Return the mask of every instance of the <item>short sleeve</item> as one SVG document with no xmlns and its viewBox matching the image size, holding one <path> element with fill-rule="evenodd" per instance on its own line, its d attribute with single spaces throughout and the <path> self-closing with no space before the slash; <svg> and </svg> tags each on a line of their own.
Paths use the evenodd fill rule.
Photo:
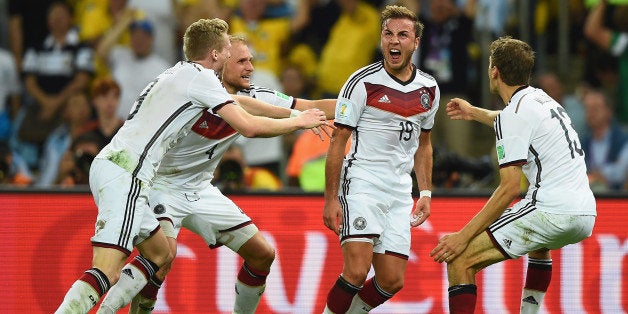
<svg viewBox="0 0 628 314">
<path fill-rule="evenodd" d="M 209 108 L 213 111 L 218 107 L 234 101 L 231 96 L 222 85 L 212 70 L 204 70 L 194 79 L 190 85 L 188 92 L 189 92 L 190 98 L 197 102 L 203 106 Z"/>
<path fill-rule="evenodd" d="M 433 128 L 437 111 L 438 111 L 440 102 L 440 90 L 438 86 L 436 86 L 434 90 L 434 93 L 429 113 L 425 116 L 424 120 L 421 125 L 421 129 L 424 130 L 430 130 Z"/>
<path fill-rule="evenodd" d="M 366 106 L 366 89 L 362 81 L 354 86 L 348 83 L 352 81 L 352 76 L 344 85 L 341 90 L 338 97 L 335 109 L 335 118 L 333 122 L 355 128 Z M 349 93 L 345 90 L 349 88 L 353 88 Z M 342 96 L 347 95 L 347 98 Z"/>
<path fill-rule="evenodd" d="M 496 138 L 496 148 L 498 163 L 501 167 L 517 164 L 522 164 L 527 162 L 528 154 L 528 150 L 530 145 L 532 133 L 532 127 L 523 119 L 519 116 L 510 112 L 504 111 L 497 116 L 494 123 Z"/>
</svg>

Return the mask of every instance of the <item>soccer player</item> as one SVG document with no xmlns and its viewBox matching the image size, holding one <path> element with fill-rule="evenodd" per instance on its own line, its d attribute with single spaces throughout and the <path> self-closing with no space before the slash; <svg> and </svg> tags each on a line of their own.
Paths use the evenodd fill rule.
<svg viewBox="0 0 628 314">
<path fill-rule="evenodd" d="M 563 107 L 541 90 L 528 85 L 534 64 L 534 53 L 527 43 L 508 37 L 502 37 L 491 43 L 488 73 L 491 92 L 500 96 L 506 106 L 502 111 L 492 111 L 472 106 L 466 100 L 454 98 L 447 105 L 447 113 L 454 120 L 474 120 L 495 128 L 497 153 L 500 170 L 500 183 L 482 209 L 459 231 L 442 237 L 430 254 L 438 263 L 446 262 L 449 285 L 449 313 L 473 313 L 476 301 L 475 274 L 485 267 L 509 259 L 516 259 L 528 253 L 527 275 L 521 301 L 521 313 L 538 313 L 551 279 L 552 263 L 550 251 L 582 240 L 590 236 L 595 222 L 596 206 L 593 194 L 589 187 L 583 151 L 577 135 Z M 528 179 L 529 187 L 525 197 L 510 207 L 509 206 L 519 195 L 522 174 Z"/>
<path fill-rule="evenodd" d="M 150 194 L 150 203 L 168 239 L 172 252 L 176 256 L 176 239 L 181 228 L 184 227 L 201 236 L 211 248 L 224 245 L 241 256 L 244 260 L 236 281 L 236 295 L 233 313 L 254 313 L 264 292 L 266 279 L 275 256 L 274 248 L 269 244 L 249 217 L 217 188 L 211 182 L 218 163 L 228 148 L 240 135 L 238 131 L 228 125 L 217 115 L 206 110 L 194 123 L 192 130 L 180 143 L 167 153 L 156 175 L 153 188 Z M 252 56 L 244 37 L 231 36 L 231 57 L 225 64 L 222 81 L 228 92 L 240 95 L 241 104 L 256 114 L 267 114 L 279 116 L 290 116 L 292 108 L 303 110 L 311 108 L 323 108 L 329 119 L 334 117 L 335 100 L 331 99 L 314 101 L 294 98 L 275 91 L 251 85 L 250 78 L 253 71 Z M 156 301 L 159 288 L 171 266 L 168 262 L 132 301 L 130 313 L 150 313 Z M 253 103 L 245 106 L 245 102 L 250 96 L 276 106 L 260 106 Z"/>
<path fill-rule="evenodd" d="M 88 270 L 72 285 L 56 313 L 87 313 L 109 289 L 108 297 L 130 301 L 158 269 L 172 259 L 166 236 L 148 206 L 148 193 L 159 164 L 169 148 L 190 131 L 196 118 L 206 109 L 220 116 L 231 126 L 247 136 L 272 136 L 289 132 L 302 128 L 316 127 L 327 122 L 323 111 L 310 110 L 292 119 L 274 119 L 252 116 L 235 104 L 233 99 L 222 86 L 214 71 L 220 71 L 230 55 L 230 46 L 227 23 L 219 19 L 204 19 L 196 22 L 187 29 L 184 38 L 184 51 L 187 61 L 178 63 L 161 74 L 147 86 L 135 103 L 127 120 L 111 141 L 97 156 L 90 169 L 90 185 L 98 210 L 95 234 L 92 238 L 93 254 L 92 268 Z M 107 313 L 115 312 L 119 305 L 104 302 L 98 312 Z M 124 267 L 124 263 L 135 246 L 140 254 Z M 138 283 L 131 278 L 142 278 Z"/>
<path fill-rule="evenodd" d="M 366 313 L 389 299 L 402 288 L 411 242 L 411 227 L 421 225 L 430 214 L 432 164 L 433 160 L 430 133 L 439 102 L 440 90 L 434 78 L 420 71 L 411 62 L 411 56 L 418 46 L 423 28 L 416 15 L 405 7 L 387 5 L 381 15 L 381 44 L 384 60 L 367 66 L 352 74 L 342 88 L 336 105 L 335 126 L 327 157 L 325 197 L 323 220 L 326 227 L 339 234 L 344 263 L 341 275 L 329 291 L 324 313 Z M 414 208 L 411 172 L 414 169 L 421 192 Z M 345 158 L 345 145 L 351 135 L 351 148 Z M 372 264 L 375 276 L 366 281 Z"/>
</svg>

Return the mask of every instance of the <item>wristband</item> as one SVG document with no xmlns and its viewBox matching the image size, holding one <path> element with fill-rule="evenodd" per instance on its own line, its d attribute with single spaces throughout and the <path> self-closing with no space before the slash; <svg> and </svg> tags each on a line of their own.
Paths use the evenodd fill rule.
<svg viewBox="0 0 628 314">
<path fill-rule="evenodd" d="M 427 197 L 431 198 L 431 193 L 433 193 L 429 190 L 421 190 L 419 194 L 420 198 L 423 197 Z"/>
<path fill-rule="evenodd" d="M 290 114 L 290 118 L 298 116 L 301 114 L 301 111 L 294 109 L 290 109 L 291 113 Z"/>
</svg>

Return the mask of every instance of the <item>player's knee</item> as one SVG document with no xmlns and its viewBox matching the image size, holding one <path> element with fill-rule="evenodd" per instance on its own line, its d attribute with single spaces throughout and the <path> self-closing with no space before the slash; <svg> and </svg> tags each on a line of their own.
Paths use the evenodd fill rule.
<svg viewBox="0 0 628 314">
<path fill-rule="evenodd" d="M 256 250 L 256 254 L 250 256 L 250 257 L 244 260 L 253 267 L 259 269 L 269 269 L 274 261 L 275 257 L 275 249 L 269 245 L 257 251 Z"/>
<path fill-rule="evenodd" d="M 158 254 L 156 254 L 150 258 L 150 261 L 157 265 L 160 268 L 164 267 L 165 265 L 170 264 L 174 260 L 174 256 L 172 252 L 169 250 L 164 250 Z"/>
<path fill-rule="evenodd" d="M 362 286 L 366 280 L 368 273 L 368 268 L 367 270 L 351 268 L 352 269 L 345 268 L 342 273 L 342 277 L 347 281 L 352 284 L 358 286 Z"/>
<path fill-rule="evenodd" d="M 391 294 L 393 294 L 399 291 L 403 288 L 404 284 L 404 277 L 402 276 L 398 276 L 394 277 L 386 276 L 388 277 L 381 278 L 377 277 L 377 283 L 380 288 L 385 291 Z"/>
</svg>

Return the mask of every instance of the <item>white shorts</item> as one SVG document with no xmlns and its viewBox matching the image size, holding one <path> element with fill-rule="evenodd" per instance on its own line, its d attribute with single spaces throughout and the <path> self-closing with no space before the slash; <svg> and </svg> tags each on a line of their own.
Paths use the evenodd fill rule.
<svg viewBox="0 0 628 314">
<path fill-rule="evenodd" d="M 148 184 L 134 177 L 130 173 L 106 159 L 95 159 L 90 168 L 89 184 L 98 210 L 97 221 L 95 227 L 95 234 L 91 239 L 93 246 L 112 247 L 128 254 L 132 253 L 133 247 L 147 238 L 159 229 L 159 225 L 147 203 Z"/>
<path fill-rule="evenodd" d="M 174 230 L 168 232 L 167 236 L 176 238 L 182 226 L 201 236 L 209 246 L 213 248 L 224 244 L 235 252 L 254 235 L 259 231 L 246 214 L 234 203 L 220 192 L 218 188 L 210 185 L 206 188 L 198 191 L 182 192 L 165 185 L 156 183 L 150 193 L 150 203 L 154 214 L 159 221 L 168 220 L 173 224 Z"/>
<path fill-rule="evenodd" d="M 408 258 L 411 244 L 410 215 L 414 205 L 411 194 L 392 191 L 382 191 L 368 182 L 352 179 L 348 187 L 349 193 L 338 196 L 343 210 L 343 218 L 340 236 L 341 244 L 353 241 L 373 241 L 374 246 L 373 253 L 400 255 L 404 258 Z"/>
<path fill-rule="evenodd" d="M 504 212 L 500 218 L 490 225 L 487 231 L 494 244 L 506 258 L 516 259 L 530 252 L 542 249 L 557 249 L 583 240 L 591 235 L 595 222 L 595 215 L 580 215 L 558 214 L 541 211 L 527 200 L 522 200 Z"/>
</svg>

